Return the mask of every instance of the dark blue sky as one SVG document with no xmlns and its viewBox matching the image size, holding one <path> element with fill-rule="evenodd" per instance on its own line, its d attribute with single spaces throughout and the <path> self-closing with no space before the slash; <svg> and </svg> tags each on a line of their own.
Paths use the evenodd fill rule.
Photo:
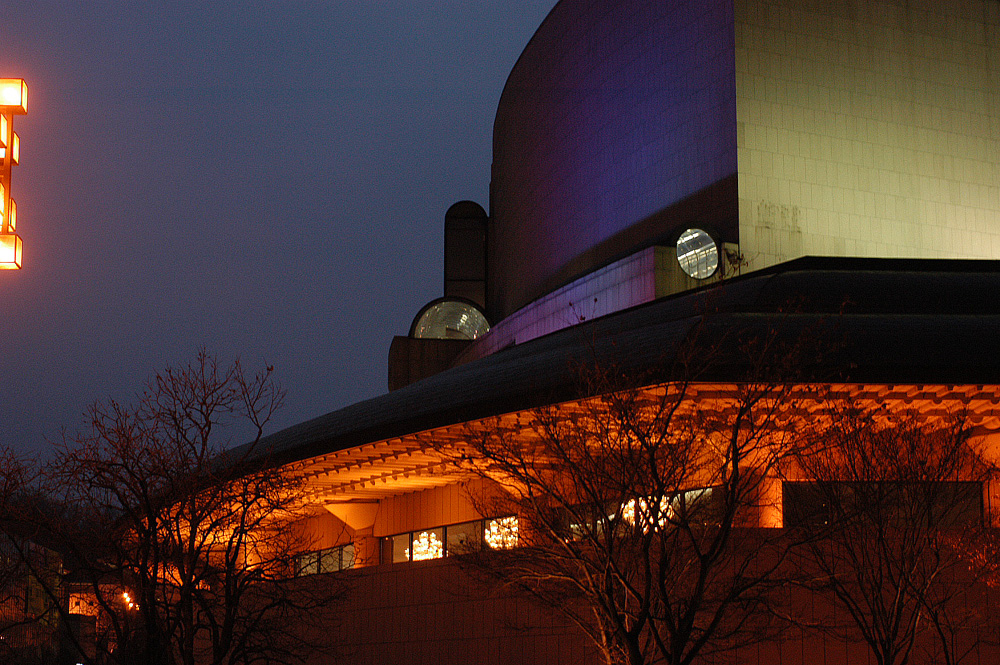
<svg viewBox="0 0 1000 665">
<path fill-rule="evenodd" d="M 63 426 L 75 431 L 89 402 L 110 396 L 129 402 L 153 370 L 190 360 L 202 345 L 227 360 L 239 355 L 250 368 L 273 363 L 289 397 L 272 431 L 385 391 L 387 353 L 392 334 L 404 334 L 421 305 L 442 293 L 442 223 L 447 206 L 466 197 L 487 206 L 493 118 L 502 86 L 517 57 L 555 0 L 422 0 L 247 3 L 227 0 L 170 2 L 5 0 L 0 21 L 0 77 L 25 77 L 29 86 L 29 114 L 14 122 L 21 139 L 21 164 L 14 169 L 12 193 L 18 204 L 18 228 L 24 243 L 24 270 L 0 272 L 0 443 L 41 454 Z"/>
</svg>

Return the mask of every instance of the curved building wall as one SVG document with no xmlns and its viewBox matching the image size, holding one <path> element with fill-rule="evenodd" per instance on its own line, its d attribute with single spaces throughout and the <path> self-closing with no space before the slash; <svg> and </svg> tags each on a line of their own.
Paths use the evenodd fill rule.
<svg viewBox="0 0 1000 665">
<path fill-rule="evenodd" d="M 736 121 L 733 8 L 731 0 L 681 2 L 662 0 L 561 0 L 543 22 L 511 72 L 496 115 L 490 204 L 488 309 L 492 319 L 497 321 L 538 297 L 598 267 L 658 242 L 671 242 L 687 224 L 711 227 L 725 241 L 736 241 Z"/>
</svg>

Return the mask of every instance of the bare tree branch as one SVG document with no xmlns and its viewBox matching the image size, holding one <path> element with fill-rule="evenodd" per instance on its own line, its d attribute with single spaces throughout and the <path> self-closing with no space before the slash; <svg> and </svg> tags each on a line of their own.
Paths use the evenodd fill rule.
<svg viewBox="0 0 1000 665">
<path fill-rule="evenodd" d="M 246 375 L 238 362 L 224 368 L 203 350 L 193 363 L 157 373 L 132 407 L 114 401 L 98 402 L 89 410 L 89 426 L 82 434 L 66 437 L 55 460 L 43 470 L 44 490 L 66 509 L 32 515 L 38 529 L 64 553 L 73 592 L 88 599 L 98 630 L 92 644 L 74 635 L 80 660 L 89 663 L 159 663 L 165 665 L 276 663 L 302 662 L 321 645 L 310 642 L 310 629 L 334 618 L 332 610 L 340 590 L 336 584 L 306 585 L 295 579 L 297 557 L 312 546 L 301 530 L 288 527 L 303 516 L 305 488 L 300 479 L 271 463 L 268 451 L 259 449 L 260 436 L 284 397 L 270 367 L 253 376 Z M 251 443 L 230 450 L 231 439 L 248 435 Z M 72 619 L 64 602 L 58 602 L 64 622 Z M 55 603 L 60 592 L 54 585 L 46 591 Z"/>
</svg>

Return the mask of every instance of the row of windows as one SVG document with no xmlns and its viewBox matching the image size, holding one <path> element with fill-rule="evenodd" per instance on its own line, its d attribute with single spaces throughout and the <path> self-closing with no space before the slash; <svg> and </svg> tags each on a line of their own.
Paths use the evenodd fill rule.
<svg viewBox="0 0 1000 665">
<path fill-rule="evenodd" d="M 876 500 L 891 511 L 893 503 L 898 503 L 900 517 L 909 513 L 901 506 L 922 503 L 931 507 L 925 519 L 941 527 L 972 523 L 983 518 L 982 486 L 979 482 L 881 483 L 815 482 L 783 482 L 783 513 L 786 527 L 817 526 L 836 518 L 830 505 L 830 500 L 836 500 L 841 511 L 855 507 L 865 498 Z M 518 519 L 513 516 L 473 521 L 384 537 L 381 544 L 381 561 L 396 563 L 433 559 L 490 549 L 509 549 L 518 545 Z M 721 514 L 721 497 L 711 488 L 700 488 L 661 498 L 658 506 L 655 500 L 631 500 L 622 506 L 621 517 L 629 525 L 638 523 L 646 528 L 661 529 L 674 520 L 706 524 L 717 522 Z M 351 543 L 300 555 L 297 562 L 297 576 L 340 571 L 355 567 L 355 546 Z M 582 516 L 593 524 L 584 525 L 571 518 L 567 521 L 568 537 L 575 539 L 582 538 L 587 532 L 600 533 L 605 519 L 598 510 L 590 515 L 577 511 L 577 520 Z"/>
<path fill-rule="evenodd" d="M 862 482 L 830 481 L 785 481 L 783 485 L 783 505 L 784 525 L 791 528 L 820 526 L 858 514 L 879 515 L 888 521 L 921 519 L 928 525 L 948 527 L 972 524 L 983 520 L 982 483 L 967 481 L 901 482 L 883 481 Z M 672 524 L 718 524 L 724 515 L 723 495 L 713 487 L 688 490 L 668 497 L 636 499 L 602 508 L 575 507 L 566 519 L 566 536 L 574 540 L 589 537 L 603 538 L 607 526 L 641 526 L 644 532 L 660 530 Z"/>
<path fill-rule="evenodd" d="M 510 549 L 518 544 L 518 522 L 516 517 L 510 516 L 498 518 L 479 520 L 390 536 L 382 540 L 382 561 L 396 563 L 433 559 L 479 551 L 484 548 L 497 549 Z"/>
<path fill-rule="evenodd" d="M 602 506 L 579 505 L 563 510 L 564 514 L 555 518 L 560 522 L 557 527 L 568 540 L 579 540 L 594 537 L 603 538 L 607 528 L 614 528 L 619 535 L 624 534 L 624 530 L 638 525 L 645 532 L 660 530 L 672 524 L 716 524 L 721 520 L 724 508 L 722 501 L 724 497 L 712 487 L 703 487 L 683 491 L 667 496 L 630 499 L 622 503 L 610 502 Z"/>
<path fill-rule="evenodd" d="M 297 559 L 296 572 L 297 576 L 336 572 L 355 567 L 355 550 L 353 542 L 348 544 L 302 554 Z"/>
</svg>

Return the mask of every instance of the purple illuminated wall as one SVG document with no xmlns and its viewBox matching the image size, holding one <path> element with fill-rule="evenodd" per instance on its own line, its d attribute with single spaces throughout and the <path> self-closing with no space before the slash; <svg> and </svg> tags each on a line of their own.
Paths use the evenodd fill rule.
<svg viewBox="0 0 1000 665">
<path fill-rule="evenodd" d="M 686 225 L 712 227 L 725 241 L 738 241 L 736 174 L 736 107 L 732 0 L 677 1 L 673 0 L 561 0 L 544 21 L 514 67 L 502 94 L 495 122 L 489 246 L 489 311 L 494 321 L 580 275 L 655 242 L 671 242 Z"/>
</svg>

